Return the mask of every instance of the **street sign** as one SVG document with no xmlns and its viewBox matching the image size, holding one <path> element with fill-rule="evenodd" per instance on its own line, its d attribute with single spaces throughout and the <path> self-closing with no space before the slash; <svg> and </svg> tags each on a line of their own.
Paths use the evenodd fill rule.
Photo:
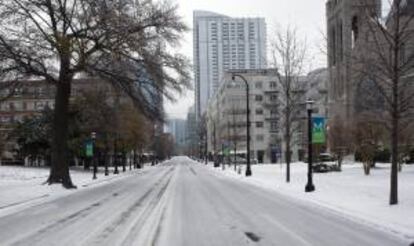
<svg viewBox="0 0 414 246">
<path fill-rule="evenodd" d="M 93 157 L 93 142 L 91 141 L 87 141 L 86 144 L 86 156 L 89 157 Z"/>
<path fill-rule="evenodd" d="M 230 147 L 231 149 L 230 142 L 228 141 L 222 141 L 222 151 L 224 156 L 229 156 L 230 154 Z"/>
<path fill-rule="evenodd" d="M 230 154 L 230 148 L 229 147 L 225 147 L 223 152 L 225 156 L 229 156 Z"/>
<path fill-rule="evenodd" d="M 325 129 L 325 118 L 323 117 L 313 117 L 312 120 L 312 143 L 317 144 L 324 144 L 326 140 Z"/>
</svg>

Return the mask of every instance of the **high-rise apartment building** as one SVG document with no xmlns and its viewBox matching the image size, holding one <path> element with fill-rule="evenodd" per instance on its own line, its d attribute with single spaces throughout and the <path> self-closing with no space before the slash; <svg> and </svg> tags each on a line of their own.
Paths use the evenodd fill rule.
<svg viewBox="0 0 414 246">
<path fill-rule="evenodd" d="M 194 28 L 193 32 L 194 48 L 195 93 L 196 105 L 196 116 L 200 117 L 207 108 L 208 100 L 212 97 L 219 86 L 225 71 L 232 69 L 261 69 L 266 68 L 267 64 L 266 43 L 266 24 L 264 18 L 235 18 L 211 12 L 203 11 L 194 11 Z"/>
</svg>

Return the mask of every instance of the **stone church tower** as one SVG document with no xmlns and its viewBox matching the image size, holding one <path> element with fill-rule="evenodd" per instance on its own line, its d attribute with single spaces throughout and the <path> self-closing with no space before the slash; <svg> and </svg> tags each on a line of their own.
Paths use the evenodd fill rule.
<svg viewBox="0 0 414 246">
<path fill-rule="evenodd" d="M 328 0 L 326 4 L 327 26 L 327 47 L 329 74 L 328 88 L 329 102 L 329 109 L 328 116 L 330 121 L 338 120 L 352 122 L 354 103 L 354 85 L 352 75 L 352 55 L 357 49 L 358 43 L 363 42 L 364 38 L 364 25 L 362 20 L 366 19 L 367 13 L 381 16 L 381 0 Z"/>
</svg>

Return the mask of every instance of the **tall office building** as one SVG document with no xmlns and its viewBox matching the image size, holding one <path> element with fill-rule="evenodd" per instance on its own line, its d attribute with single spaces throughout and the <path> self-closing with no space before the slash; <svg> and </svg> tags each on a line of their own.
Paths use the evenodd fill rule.
<svg viewBox="0 0 414 246">
<path fill-rule="evenodd" d="M 193 36 L 194 44 L 194 57 L 196 112 L 196 118 L 200 117 L 206 109 L 208 101 L 214 94 L 218 87 L 223 75 L 226 70 L 235 69 L 261 69 L 266 68 L 267 64 L 266 41 L 266 26 L 264 18 L 235 18 L 211 12 L 203 11 L 194 11 L 194 38 Z"/>
<path fill-rule="evenodd" d="M 183 146 L 186 142 L 186 120 L 182 119 L 169 119 L 167 122 L 167 132 L 172 134 L 172 135 L 174 138 L 174 142 L 176 145 Z"/>
</svg>

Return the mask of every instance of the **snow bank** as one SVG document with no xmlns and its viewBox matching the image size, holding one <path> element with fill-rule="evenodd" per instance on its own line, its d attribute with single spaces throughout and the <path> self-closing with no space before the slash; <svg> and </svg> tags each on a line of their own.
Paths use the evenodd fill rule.
<svg viewBox="0 0 414 246">
<path fill-rule="evenodd" d="M 75 185 L 77 185 L 78 189 L 67 190 L 60 185 L 49 185 L 45 184 L 49 174 L 49 169 L 47 168 L 19 167 L 13 166 L 0 166 L 0 217 L 34 205 L 76 192 L 80 190 L 114 181 L 118 179 L 124 178 L 142 171 L 143 170 L 136 170 L 130 171 L 128 166 L 126 172 L 122 172 L 122 167 L 119 168 L 119 175 L 113 175 L 113 168 L 110 168 L 110 176 L 104 176 L 104 171 L 101 167 L 97 175 L 98 179 L 94 180 L 92 178 L 92 171 L 85 171 L 78 168 L 70 171 L 72 180 Z"/>
<path fill-rule="evenodd" d="M 233 168 L 226 167 L 224 173 L 221 168 L 215 169 L 215 173 L 219 173 L 229 177 L 260 186 L 265 188 L 274 190 L 282 194 L 304 201 L 313 205 L 321 206 L 344 217 L 370 225 L 385 231 L 391 232 L 409 240 L 414 240 L 414 165 L 409 166 L 404 166 L 403 170 L 399 175 L 399 205 L 393 206 L 388 206 L 390 175 L 390 164 L 379 164 L 376 168 L 371 170 L 371 175 L 366 177 L 363 173 L 362 164 L 356 163 L 351 163 L 344 165 L 342 172 L 320 173 L 314 173 L 314 183 L 317 191 L 310 193 L 305 193 L 304 190 L 307 180 L 307 164 L 303 163 L 293 163 L 291 166 L 291 181 L 289 184 L 285 182 L 286 178 L 286 165 L 252 165 L 253 176 L 248 178 L 243 175 L 238 175 Z"/>
</svg>

